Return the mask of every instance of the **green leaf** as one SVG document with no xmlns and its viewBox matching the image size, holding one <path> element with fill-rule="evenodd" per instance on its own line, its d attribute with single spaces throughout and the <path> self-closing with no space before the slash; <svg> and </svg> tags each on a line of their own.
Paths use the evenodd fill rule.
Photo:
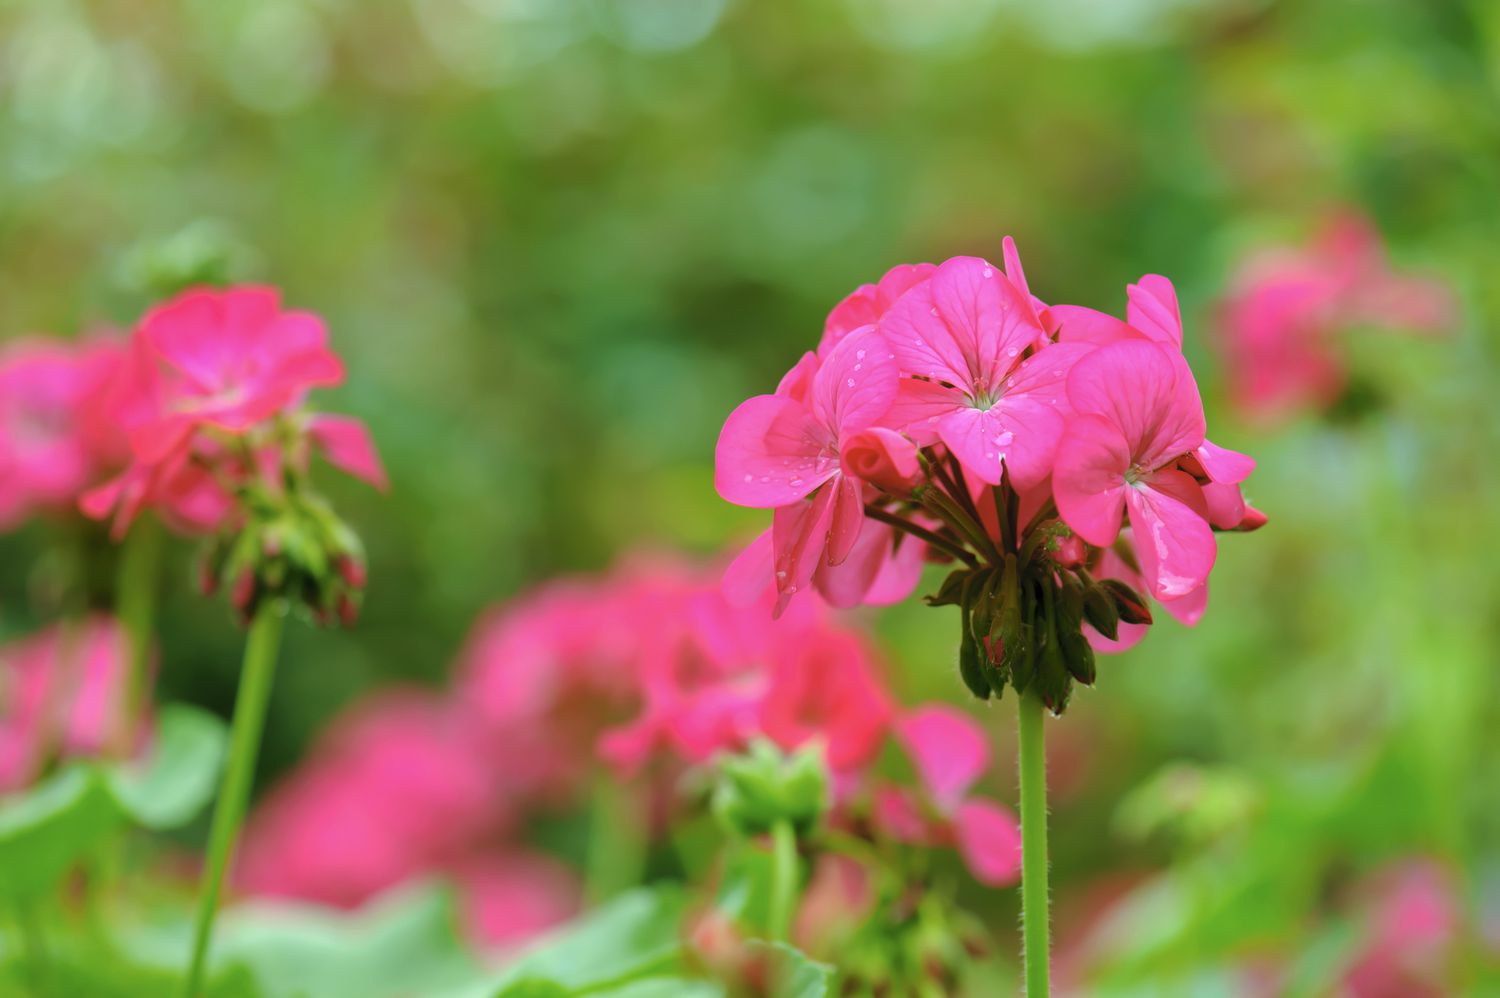
<svg viewBox="0 0 1500 998">
<path fill-rule="evenodd" d="M 780 998 L 826 998 L 831 994 L 835 970 L 833 966 L 813 960 L 801 951 L 786 943 L 753 940 L 751 946 L 769 951 L 771 986 L 768 993 Z"/>
<path fill-rule="evenodd" d="M 213 797 L 227 742 L 227 730 L 222 721 L 212 714 L 182 705 L 171 705 L 161 711 L 156 743 L 149 758 L 142 763 L 105 768 L 106 785 L 123 812 L 141 825 L 154 831 L 179 827 L 192 820 Z"/>
<path fill-rule="evenodd" d="M 729 853 L 716 906 L 737 923 L 741 930 L 751 935 L 765 935 L 768 931 L 771 889 L 774 862 L 771 852 L 742 840 Z"/>
<path fill-rule="evenodd" d="M 632 982 L 616 988 L 589 992 L 590 997 L 607 998 L 724 998 L 726 992 L 723 986 L 713 982 L 676 977 L 653 977 Z"/>
<path fill-rule="evenodd" d="M 679 890 L 667 888 L 641 888 L 624 894 L 540 942 L 507 970 L 493 993 L 494 998 L 510 998 L 592 993 L 677 970 L 681 955 L 680 924 L 686 904 Z M 562 991 L 537 990 L 547 984 L 557 984 Z"/>
<path fill-rule="evenodd" d="M 83 856 L 112 834 L 118 824 L 118 814 L 98 772 L 89 768 L 77 765 L 53 775 L 23 794 L 0 804 L 0 895 L 14 900 L 33 898 L 49 892 Z"/>
<path fill-rule="evenodd" d="M 267 998 L 404 998 L 416 994 L 430 994 L 475 978 L 478 972 L 458 936 L 450 891 L 429 884 L 387 895 L 360 912 L 352 915 L 310 905 L 253 902 L 228 911 L 221 917 L 215 936 L 214 963 L 220 971 L 238 964 L 250 968 Z"/>
</svg>

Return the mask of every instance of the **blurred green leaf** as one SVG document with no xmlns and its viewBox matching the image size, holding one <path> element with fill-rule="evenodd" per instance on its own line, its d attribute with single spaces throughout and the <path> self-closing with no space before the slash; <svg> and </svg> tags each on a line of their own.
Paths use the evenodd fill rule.
<svg viewBox="0 0 1500 998">
<path fill-rule="evenodd" d="M 768 950 L 770 958 L 770 993 L 778 998 L 825 998 L 830 994 L 835 968 L 830 965 L 813 960 L 801 951 L 786 943 L 760 941 L 751 942 L 751 947 Z"/>
<path fill-rule="evenodd" d="M 30 900 L 51 890 L 77 862 L 118 827 L 118 813 L 98 771 L 78 765 L 58 772 L 23 794 L 0 804 L 0 895 L 13 900 Z"/>
<path fill-rule="evenodd" d="M 676 970 L 681 956 L 680 926 L 686 903 L 679 889 L 663 887 L 630 891 L 542 941 L 508 969 L 493 994 L 497 998 L 560 994 L 589 994 Z M 558 985 L 562 991 L 536 990 L 550 984 Z"/>
<path fill-rule="evenodd" d="M 111 766 L 104 770 L 105 783 L 119 806 L 130 818 L 149 829 L 158 830 L 180 827 L 195 817 L 214 795 L 227 741 L 227 728 L 219 718 L 204 711 L 182 705 L 170 705 L 161 711 L 156 742 L 149 757 L 140 764 Z"/>
</svg>

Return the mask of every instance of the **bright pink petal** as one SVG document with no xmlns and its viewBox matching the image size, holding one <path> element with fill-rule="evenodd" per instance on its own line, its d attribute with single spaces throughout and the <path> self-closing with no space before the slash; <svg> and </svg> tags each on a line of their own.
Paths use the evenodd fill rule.
<svg viewBox="0 0 1500 998">
<path fill-rule="evenodd" d="M 897 737 L 909 755 L 934 802 L 944 812 L 951 814 L 990 763 L 990 748 L 982 730 L 969 716 L 956 709 L 942 705 L 934 704 L 914 709 L 897 720 L 895 730 Z"/>
<path fill-rule="evenodd" d="M 779 615 L 793 596 L 806 589 L 823 557 L 834 512 L 835 488 L 822 488 L 812 497 L 776 509 L 773 515 L 774 580 L 778 597 L 776 611 Z"/>
<path fill-rule="evenodd" d="M 331 464 L 382 491 L 388 490 L 389 481 L 368 429 L 362 421 L 349 417 L 333 415 L 317 415 L 308 420 L 307 429 L 309 438 Z"/>
<path fill-rule="evenodd" d="M 1206 581 L 1215 561 L 1216 543 L 1197 483 L 1182 471 L 1162 471 L 1126 490 L 1126 501 L 1142 572 L 1153 597 L 1164 602 L 1187 595 Z M 1190 497 L 1199 492 L 1196 504 Z"/>
<path fill-rule="evenodd" d="M 921 476 L 917 447 L 910 439 L 895 431 L 884 427 L 872 426 L 844 438 L 841 447 L 841 464 L 845 474 L 869 483 L 886 492 L 896 495 L 908 495 Z"/>
<path fill-rule="evenodd" d="M 1253 471 L 1256 465 L 1255 460 L 1247 455 L 1221 447 L 1206 439 L 1193 453 L 1211 480 L 1228 485 L 1237 485 L 1246 479 Z"/>
<path fill-rule="evenodd" d="M 1132 463 L 1150 471 L 1202 445 L 1205 429 L 1201 397 L 1182 356 L 1151 342 L 1123 341 L 1098 348 L 1074 364 L 1067 383 L 1068 398 L 1076 412 L 1102 415 L 1115 424 L 1129 445 Z"/>
<path fill-rule="evenodd" d="M 1013 814 L 1002 806 L 987 800 L 973 799 L 962 803 L 955 818 L 958 847 L 967 865 L 977 880 L 988 886 L 1002 886 L 1015 882 L 1018 878 L 1022 863 L 1022 844 L 1019 826 Z"/>
<path fill-rule="evenodd" d="M 1211 481 L 1201 486 L 1206 506 L 1207 518 L 1212 526 L 1225 530 L 1235 529 L 1244 519 L 1246 514 L 1246 505 L 1239 487 Z"/>
<path fill-rule="evenodd" d="M 893 552 L 883 563 L 880 570 L 864 595 L 863 604 L 874 606 L 887 606 L 902 602 L 910 596 L 920 582 L 925 562 L 926 544 L 912 537 L 907 536 L 898 538 Z M 866 530 L 872 529 L 873 524 L 868 524 Z"/>
<path fill-rule="evenodd" d="M 734 504 L 756 508 L 775 508 L 799 501 L 838 472 L 837 455 L 827 429 L 816 421 L 802 403 L 787 397 L 765 395 L 749 398 L 732 412 L 721 431 L 715 454 L 715 485 L 721 497 Z"/>
<path fill-rule="evenodd" d="M 1185 626 L 1195 626 L 1206 610 L 1208 597 L 1208 584 L 1205 583 L 1187 595 L 1171 600 L 1161 601 L 1160 606 Z"/>
<path fill-rule="evenodd" d="M 772 580 L 774 560 L 772 530 L 768 528 L 743 549 L 726 568 L 722 582 L 722 592 L 730 604 L 736 607 L 751 607 L 764 595 Z"/>
<path fill-rule="evenodd" d="M 877 284 L 865 284 L 854 291 L 835 307 L 826 320 L 823 338 L 819 346 L 819 354 L 827 354 L 845 335 L 862 326 L 877 323 L 897 300 L 910 288 L 928 279 L 935 268 L 934 264 L 899 265 L 890 269 Z"/>
<path fill-rule="evenodd" d="M 836 566 L 845 561 L 856 544 L 865 521 L 861 483 L 840 473 L 825 487 L 834 490 L 833 509 L 827 548 L 827 565 Z"/>
<path fill-rule="evenodd" d="M 1058 344 L 1087 343 L 1102 345 L 1118 341 L 1142 338 L 1142 334 L 1118 318 L 1096 310 L 1080 306 L 1064 305 L 1053 305 L 1049 310 L 1059 325 Z"/>
<path fill-rule="evenodd" d="M 1112 544 L 1121 527 L 1125 501 L 1125 474 L 1130 466 L 1130 455 L 1127 442 L 1115 425 L 1100 415 L 1083 415 L 1071 419 L 1059 445 L 1052 480 L 1053 493 L 1061 517 L 1074 531 L 1090 543 L 1102 547 Z"/>
<path fill-rule="evenodd" d="M 1148 274 L 1137 283 L 1128 286 L 1127 322 L 1154 341 L 1181 348 L 1183 332 L 1177 297 L 1170 280 L 1160 275 Z"/>
<path fill-rule="evenodd" d="M 856 432 L 874 424 L 887 414 L 897 394 L 900 371 L 895 355 L 874 327 L 868 327 L 846 336 L 827 356 L 814 379 L 814 412 L 841 437 Z"/>
<path fill-rule="evenodd" d="M 820 366 L 820 359 L 815 353 L 807 352 L 799 360 L 780 380 L 774 394 L 795 399 L 806 404 L 811 395 L 813 380 Z"/>
</svg>

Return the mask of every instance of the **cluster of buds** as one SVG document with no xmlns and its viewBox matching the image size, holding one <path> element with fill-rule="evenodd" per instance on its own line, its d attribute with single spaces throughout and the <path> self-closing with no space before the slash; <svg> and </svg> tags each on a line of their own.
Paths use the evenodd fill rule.
<svg viewBox="0 0 1500 998">
<path fill-rule="evenodd" d="M 1054 713 L 1065 709 L 1074 682 L 1093 683 L 1095 649 L 1114 650 L 1135 640 L 1152 618 L 1146 596 L 1189 624 L 1201 616 L 1217 551 L 1216 531 L 1256 529 L 1266 518 L 1246 503 L 1239 486 L 1255 467 L 1252 459 L 1209 442 L 1199 389 L 1182 353 L 1183 329 L 1175 291 L 1167 278 L 1150 274 L 1129 287 L 1125 319 L 1079 306 L 1047 304 L 1031 294 L 1014 245 L 1006 239 L 1004 267 L 975 257 L 899 267 L 847 297 L 828 317 L 821 342 L 784 376 L 774 393 L 747 399 L 728 417 L 717 446 L 716 487 L 725 500 L 773 511 L 771 529 L 741 555 L 725 579 L 731 594 L 774 584 L 780 613 L 797 594 L 813 588 L 835 605 L 893 602 L 914 589 L 921 560 L 960 562 L 933 600 L 962 609 L 961 671 L 968 688 L 985 699 L 1006 686 L 1034 691 Z"/>
</svg>

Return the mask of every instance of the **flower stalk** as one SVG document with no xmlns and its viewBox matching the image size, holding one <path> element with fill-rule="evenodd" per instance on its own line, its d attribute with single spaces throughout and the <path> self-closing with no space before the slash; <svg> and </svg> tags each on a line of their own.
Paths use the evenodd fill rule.
<svg viewBox="0 0 1500 998">
<path fill-rule="evenodd" d="M 201 992 L 224 877 L 232 859 L 248 803 L 272 685 L 286 608 L 280 600 L 263 602 L 256 610 L 248 631 L 231 732 L 229 752 L 211 827 L 208 854 L 189 967 L 182 998 L 198 998 Z"/>
<path fill-rule="evenodd" d="M 1018 716 L 1020 810 L 1022 837 L 1022 923 L 1025 994 L 1030 998 L 1045 998 L 1049 993 L 1050 950 L 1049 877 L 1047 830 L 1047 796 L 1044 739 L 1044 705 L 1034 689 L 1018 697 Z"/>
</svg>

